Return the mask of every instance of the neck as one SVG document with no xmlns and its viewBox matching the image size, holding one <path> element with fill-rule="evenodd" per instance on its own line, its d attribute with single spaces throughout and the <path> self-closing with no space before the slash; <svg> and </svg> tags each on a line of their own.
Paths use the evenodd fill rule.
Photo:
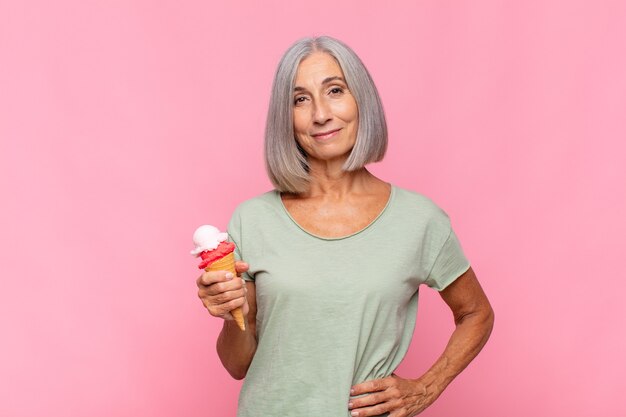
<svg viewBox="0 0 626 417">
<path fill-rule="evenodd" d="M 303 197 L 324 197 L 337 198 L 341 199 L 351 193 L 366 193 L 369 185 L 377 179 L 366 169 L 362 168 L 355 171 L 343 171 L 340 167 L 333 169 L 319 169 L 323 167 L 312 166 L 310 169 L 310 186 L 308 192 L 303 195 Z"/>
</svg>

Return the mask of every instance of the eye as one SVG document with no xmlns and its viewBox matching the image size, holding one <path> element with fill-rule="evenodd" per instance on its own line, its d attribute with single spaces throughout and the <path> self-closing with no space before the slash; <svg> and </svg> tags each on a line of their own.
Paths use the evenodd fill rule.
<svg viewBox="0 0 626 417">
<path fill-rule="evenodd" d="M 334 94 L 334 95 L 343 93 L 343 88 L 339 87 L 332 87 L 329 92 L 330 94 Z"/>
<path fill-rule="evenodd" d="M 308 99 L 304 96 L 299 96 L 294 99 L 294 105 L 296 105 L 301 104 L 307 100 Z"/>
</svg>

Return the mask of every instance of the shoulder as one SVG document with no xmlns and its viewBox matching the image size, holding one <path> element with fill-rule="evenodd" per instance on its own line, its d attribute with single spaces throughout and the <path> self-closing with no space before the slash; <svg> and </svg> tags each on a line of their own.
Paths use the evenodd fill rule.
<svg viewBox="0 0 626 417">
<path fill-rule="evenodd" d="M 271 204 L 273 200 L 277 198 L 277 190 L 271 190 L 246 200 L 238 204 L 237 210 L 247 210 L 256 208 Z"/>
<path fill-rule="evenodd" d="M 450 221 L 448 216 L 443 209 L 438 206 L 433 200 L 426 196 L 414 191 L 394 186 L 395 190 L 395 207 L 399 214 L 415 218 L 421 219 L 428 223 L 438 224 L 444 226 L 449 226 Z"/>
<path fill-rule="evenodd" d="M 280 198 L 276 190 L 271 190 L 264 193 L 244 201 L 238 204 L 233 213 L 233 217 L 238 217 L 242 219 L 248 219 L 252 218 L 265 217 L 269 214 L 274 213 L 280 208 L 279 204 Z"/>
</svg>

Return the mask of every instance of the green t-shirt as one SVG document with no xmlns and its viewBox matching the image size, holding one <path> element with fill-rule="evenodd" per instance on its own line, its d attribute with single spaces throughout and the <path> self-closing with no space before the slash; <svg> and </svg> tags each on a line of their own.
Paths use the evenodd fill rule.
<svg viewBox="0 0 626 417">
<path fill-rule="evenodd" d="M 340 238 L 323 238 L 309 233 L 298 225 L 286 210 L 277 191 L 271 191 L 239 204 L 228 227 L 228 234 L 237 246 L 236 257 L 249 263 L 250 268 L 243 278 L 256 284 L 258 346 L 240 393 L 237 417 L 321 416 L 326 417 L 348 416 L 349 387 L 357 383 L 388 376 L 395 370 L 405 356 L 414 331 L 418 301 L 418 288 L 422 283 L 441 291 L 470 267 L 451 228 L 448 216 L 425 196 L 393 186 L 389 201 L 377 218 L 359 232 Z"/>
</svg>

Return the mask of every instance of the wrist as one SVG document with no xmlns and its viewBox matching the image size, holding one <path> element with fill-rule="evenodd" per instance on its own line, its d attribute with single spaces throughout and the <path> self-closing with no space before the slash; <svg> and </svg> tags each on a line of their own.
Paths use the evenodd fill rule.
<svg viewBox="0 0 626 417">
<path fill-rule="evenodd" d="M 450 384 L 454 377 L 446 375 L 444 367 L 437 366 L 430 369 L 422 376 L 418 380 L 423 387 L 423 389 L 428 396 L 434 395 L 436 399 L 446 388 Z"/>
</svg>

